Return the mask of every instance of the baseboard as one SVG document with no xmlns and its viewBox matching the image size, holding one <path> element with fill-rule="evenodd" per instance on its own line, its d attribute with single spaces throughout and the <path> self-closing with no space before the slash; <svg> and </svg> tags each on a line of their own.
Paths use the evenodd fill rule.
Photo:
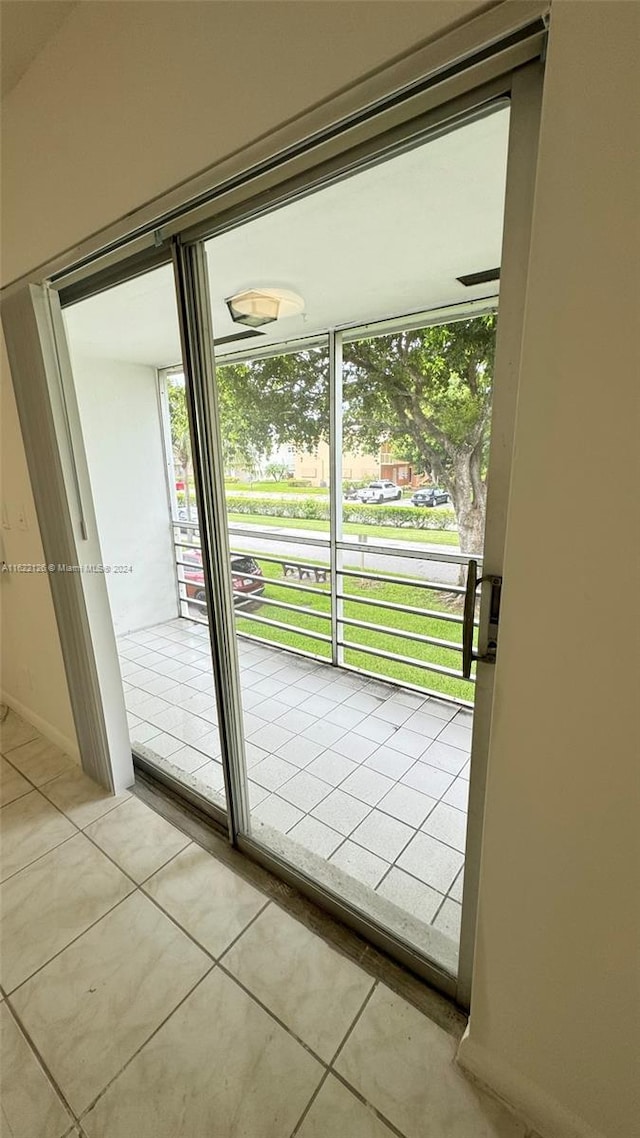
<svg viewBox="0 0 640 1138">
<path fill-rule="evenodd" d="M 608 1138 L 603 1131 L 593 1129 L 585 1120 L 578 1118 L 540 1088 L 500 1059 L 475 1043 L 470 1034 L 470 1025 L 468 1025 L 458 1048 L 456 1060 L 460 1067 L 478 1083 L 500 1099 L 528 1126 L 542 1138 Z"/>
<path fill-rule="evenodd" d="M 77 742 L 67 737 L 47 721 L 38 715 L 8 692 L 2 691 L 0 695 L 0 701 L 8 706 L 30 724 L 54 745 L 58 747 L 80 765 L 80 757 Z"/>
</svg>

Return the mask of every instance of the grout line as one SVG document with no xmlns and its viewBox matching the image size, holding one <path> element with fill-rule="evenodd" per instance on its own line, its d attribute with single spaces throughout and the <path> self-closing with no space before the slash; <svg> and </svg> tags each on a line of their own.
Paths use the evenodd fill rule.
<svg viewBox="0 0 640 1138">
<path fill-rule="evenodd" d="M 29 983 L 69 948 L 80 940 L 93 928 L 114 911 L 127 900 L 132 897 L 136 890 L 134 889 L 121 898 L 112 905 L 61 948 L 51 955 L 50 957 L 18 984 L 8 992 L 7 998 L 15 996 L 25 985 Z"/>
<path fill-rule="evenodd" d="M 451 892 L 459 880 L 463 881 L 464 874 L 466 866 L 466 862 L 461 868 L 456 876 L 453 881 L 447 892 L 446 897 L 453 901 L 457 904 L 461 904 L 461 901 L 457 898 L 451 896 Z"/>
<path fill-rule="evenodd" d="M 442 900 L 432 918 L 430 922 L 431 925 L 435 926 L 435 922 L 441 911 L 447 898 L 447 895 L 445 895 Z"/>
<path fill-rule="evenodd" d="M 278 906 L 301 921 L 306 927 L 317 933 L 317 930 L 314 923 L 309 923 L 297 910 L 294 903 L 293 909 L 288 903 L 289 899 L 286 895 L 283 897 L 278 889 L 275 893 L 268 885 L 279 885 L 278 879 L 271 872 L 264 870 L 260 871 L 261 876 L 257 882 L 254 875 L 244 873 L 242 867 L 231 863 L 229 859 L 225 856 L 225 852 L 231 852 L 231 847 L 225 842 L 223 847 L 219 849 L 214 849 L 207 843 L 206 839 L 211 830 L 208 824 L 200 821 L 196 823 L 196 829 L 205 833 L 198 832 L 192 839 L 193 843 L 211 856 L 217 861 L 232 872 L 238 874 L 242 879 L 247 881 L 260 892 L 263 893 Z M 334 937 L 329 933 L 325 937 L 322 933 L 318 933 L 330 945 L 340 951 L 355 963 L 359 965 L 367 974 L 376 977 L 376 970 L 372 970 L 363 965 L 363 956 L 361 953 L 356 956 L 342 949 L 336 942 Z M 421 1002 L 411 995 L 407 996 L 397 985 L 395 972 L 391 972 L 387 977 L 386 984 L 405 998 L 414 1006 L 418 1008 L 425 1014 L 425 1010 L 422 1006 Z M 378 951 L 369 945 L 366 950 L 366 954 L 373 954 L 374 961 L 382 962 L 385 956 L 379 957 Z M 251 859 L 241 854 L 242 861 L 248 866 L 257 868 Z M 185 808 L 176 803 L 175 809 L 180 813 Z M 266 885 L 262 882 L 262 874 L 266 874 L 268 881 Z M 151 808 L 156 810 L 162 817 L 166 816 L 152 804 Z M 336 928 L 340 927 L 340 923 L 332 921 L 332 928 Z M 179 924 L 169 913 L 165 913 L 174 923 Z M 416 877 L 415 879 L 418 883 L 426 887 L 426 884 Z M 439 1023 L 446 1031 L 450 1031 L 445 1023 Z M 191 937 L 199 947 L 201 947 L 195 937 Z M 394 970 L 400 966 L 392 965 L 390 961 L 389 963 Z M 302 899 L 296 892 L 295 897 L 302 901 Z M 159 908 L 163 908 L 156 900 L 155 902 Z M 433 891 L 439 893 L 439 889 Z M 400 970 L 404 975 L 404 969 Z M 422 984 L 419 990 L 423 990 Z M 191 936 L 187 932 L 186 935 Z"/>
<path fill-rule="evenodd" d="M 442 725 L 440 729 L 435 738 L 429 740 L 422 754 L 419 758 L 415 760 L 413 766 L 408 769 L 414 769 L 418 762 L 422 762 L 425 755 L 427 755 L 429 749 L 432 744 L 437 741 L 444 730 L 450 725 L 460 712 L 460 710 L 456 711 L 450 720 L 442 720 Z M 285 780 L 286 781 L 276 788 L 268 788 L 262 787 L 262 789 L 267 791 L 267 795 L 275 795 L 283 800 L 283 801 L 288 802 L 288 799 L 284 798 L 281 792 L 283 787 L 287 785 L 289 781 L 296 777 L 296 775 L 307 769 L 307 767 L 299 768 Z M 451 772 L 444 771 L 441 773 L 450 775 L 451 779 L 450 784 L 440 797 L 435 800 L 434 804 L 431 808 L 423 821 L 422 826 L 430 815 L 435 808 L 438 803 L 443 801 L 445 795 L 448 791 L 455 780 L 457 778 L 461 775 L 459 771 L 457 775 L 452 775 Z M 335 789 L 339 789 L 349 776 L 347 775 L 342 779 L 335 785 L 329 783 L 325 784 L 331 788 L 318 803 L 316 803 L 312 809 L 316 809 L 316 807 L 328 797 Z M 361 723 L 371 718 L 381 718 L 375 715 L 376 710 L 379 710 L 379 708 L 375 708 L 372 712 L 366 714 L 360 722 L 360 723 L 351 728 L 346 728 L 343 734 L 347 734 L 351 731 L 357 731 L 357 727 L 361 725 Z M 336 706 L 340 706 L 345 703 L 346 700 L 350 698 L 359 691 L 366 689 L 367 684 L 363 684 L 363 688 L 354 689 L 348 693 L 348 695 L 344 696 L 342 700 L 337 702 Z M 412 708 L 410 712 L 409 719 L 414 714 L 422 709 L 420 708 L 428 707 L 429 697 L 425 697 L 425 698 L 416 708 Z M 377 681 L 381 683 L 390 689 L 391 693 L 387 698 L 387 700 L 394 698 L 397 693 L 397 689 L 395 685 L 388 684 L 383 680 Z M 197 743 L 187 743 L 183 740 L 179 740 L 177 736 L 172 735 L 171 731 L 165 732 L 170 735 L 174 738 L 184 746 L 191 746 L 194 750 L 198 750 Z M 435 840 L 439 841 L 444 845 L 454 850 L 458 853 L 463 853 L 464 857 L 464 852 L 460 850 L 439 838 L 435 838 L 435 835 L 430 835 Z M 267 755 L 282 759 L 283 761 L 287 762 L 288 760 L 284 759 L 284 757 L 279 755 L 275 752 L 268 752 Z M 398 730 L 405 729 L 405 724 L 397 725 L 390 724 L 394 729 L 397 733 Z M 388 813 L 381 808 L 379 803 L 371 807 L 369 803 L 364 804 L 370 806 L 370 809 L 381 809 L 384 814 Z M 372 754 L 376 754 L 380 750 L 388 744 L 382 742 Z M 329 681 L 325 686 L 329 686 L 333 683 L 340 683 L 339 676 L 337 678 Z M 277 670 L 278 671 L 283 669 L 276 669 L 276 673 L 270 672 L 266 674 L 265 678 L 270 679 L 272 676 L 277 674 Z M 408 785 L 402 783 L 400 779 L 392 779 L 391 781 L 396 785 Z M 205 763 L 201 764 L 204 766 L 207 762 L 212 760 L 215 761 L 217 760 L 211 756 L 205 756 Z M 301 821 L 312 812 L 308 810 L 303 810 L 303 819 L 299 819 Z M 275 649 L 275 652 L 277 652 L 281 655 L 286 655 L 286 651 Z M 357 765 L 360 769 L 365 765 L 366 759 Z M 294 733 L 294 738 L 298 737 L 307 738 L 301 734 L 303 733 L 298 732 L 296 736 Z M 422 831 L 420 826 L 414 829 L 414 834 Z M 282 718 L 291 711 L 291 708 L 287 708 L 287 711 L 283 713 Z M 276 698 L 276 696 L 266 696 L 265 699 L 268 700 Z M 344 840 L 343 840 L 333 853 L 337 852 L 340 846 L 344 844 Z M 395 864 L 397 858 L 403 851 L 402 849 L 400 852 L 391 864 Z M 289 803 L 290 805 L 294 805 L 298 809 L 303 809 L 295 803 Z M 321 779 L 319 776 L 315 775 L 313 777 L 319 778 L 319 781 L 324 782 L 327 780 Z M 272 721 L 270 720 L 265 722 L 272 722 L 277 724 L 279 721 L 278 719 Z M 318 722 L 322 722 L 322 717 L 316 717 Z M 250 778 L 249 770 L 247 770 L 247 777 Z M 307 766 L 308 766 L 314 761 L 312 758 Z M 251 709 L 250 713 L 254 713 L 254 709 Z M 325 750 L 329 750 L 332 748 L 330 746 L 329 748 L 325 748 Z M 465 815 L 466 811 L 459 811 Z M 451 806 L 452 809 L 460 809 L 455 807 Z M 193 774 L 198 772 L 185 772 Z M 420 791 L 416 791 L 416 793 L 425 793 Z M 164 731 L 164 728 L 160 728 L 161 731 Z M 256 783 L 259 787 L 262 784 Z M 324 665 L 319 664 L 319 668 Z M 380 720 L 383 722 L 388 722 L 385 720 Z M 408 844 L 411 839 L 408 839 L 407 846 Z M 195 716 L 195 718 L 200 718 L 202 717 Z M 390 817 L 394 817 L 394 815 L 389 815 Z M 251 781 L 256 782 L 253 778 Z M 270 647 L 268 651 L 272 651 Z M 439 770 L 441 768 L 433 768 Z M 165 653 L 161 653 L 162 655 L 167 654 Z M 386 699 L 381 702 L 386 702 Z M 199 753 L 204 754 L 204 751 Z M 287 666 L 284 664 L 283 668 Z M 167 658 L 173 658 L 172 656 Z M 303 673 L 304 676 L 307 673 Z M 161 696 L 156 698 L 162 698 Z M 254 705 L 255 707 L 260 705 Z M 133 713 L 135 715 L 135 709 Z M 403 823 L 409 825 L 409 823 Z M 446 805 L 452 805 L 450 804 L 445 804 Z M 312 695 L 315 693 L 311 693 Z M 403 849 L 407 847 L 405 846 Z"/>
<path fill-rule="evenodd" d="M 72 945 L 76 940 L 80 940 L 83 936 L 85 932 L 89 932 L 90 929 L 101 921 L 102 917 L 106 917 L 109 913 L 113 913 L 113 911 L 118 905 L 122 905 L 124 901 L 132 897 L 134 892 L 138 891 L 142 892 L 142 896 L 145 897 L 163 913 L 188 938 L 198 948 L 210 958 L 215 965 L 216 959 L 211 952 L 204 945 L 200 945 L 199 941 L 194 937 L 192 937 L 191 933 L 181 925 L 179 921 L 175 920 L 175 917 L 164 908 L 155 898 L 150 896 L 146 889 L 142 889 L 143 882 L 138 882 L 120 865 L 118 865 L 117 861 L 99 846 L 98 842 L 89 834 L 79 830 L 76 832 L 83 835 L 100 853 L 103 856 L 114 865 L 117 870 L 132 884 L 133 889 L 124 897 L 117 901 L 103 913 L 85 929 L 70 941 L 49 959 L 24 980 L 13 989 L 10 991 L 16 991 L 35 975 L 42 971 L 48 964 Z M 149 881 L 151 877 L 161 869 L 170 864 L 173 859 L 178 857 L 182 852 L 188 848 L 188 844 L 197 844 L 190 838 L 188 834 L 184 834 L 188 840 L 187 846 L 185 846 L 160 866 L 145 879 L 145 883 Z M 178 828 L 178 826 L 173 826 L 174 830 L 178 830 L 179 833 L 185 833 Z M 153 811 L 158 817 L 162 817 L 162 815 L 157 815 L 157 811 Z M 118 802 L 118 806 L 122 806 L 123 802 Z M 72 834 L 73 838 L 75 838 L 76 834 Z M 66 841 L 71 841 L 71 839 L 66 839 Z M 166 823 L 170 825 L 174 823 Z M 64 844 L 64 842 L 60 842 L 60 844 Z M 269 898 L 267 903 L 265 904 L 269 904 Z M 209 855 L 213 857 L 215 855 Z M 255 891 L 260 892 L 260 890 Z"/>
<path fill-rule="evenodd" d="M 300 1117 L 291 1133 L 290 1138 L 296 1138 L 301 1126 L 305 1120 L 325 1083 L 330 1076 L 330 1070 L 326 1068 L 315 1090 L 304 1108 Z"/>
<path fill-rule="evenodd" d="M 40 783 L 35 783 L 31 777 L 17 766 L 13 760 L 5 755 L 2 755 L 16 773 L 18 773 L 34 789 L 41 791 L 41 787 L 47 785 L 62 775 L 72 773 L 67 770 L 62 770 L 57 772 Z M 74 760 L 64 752 L 61 752 L 79 773 L 84 773 L 81 766 L 74 762 Z M 37 741 L 33 739 L 31 742 Z M 52 748 L 55 745 L 51 744 Z M 60 748 L 55 749 L 60 750 Z"/>
<path fill-rule="evenodd" d="M 254 916 L 248 922 L 237 936 L 236 935 L 223 951 L 218 959 L 218 963 L 221 964 L 224 958 L 251 927 L 273 902 L 271 898 L 266 898 L 266 902 Z"/>
<path fill-rule="evenodd" d="M 385 1125 L 396 1138 L 406 1138 L 406 1135 L 385 1115 L 368 1100 L 364 1096 L 357 1088 L 347 1081 L 347 1080 L 339 1071 L 331 1069 L 331 1074 L 366 1107 Z"/>
<path fill-rule="evenodd" d="M 31 784 L 27 784 L 27 789 L 18 794 L 14 797 L 0 805 L 0 810 L 6 808 L 4 807 L 9 806 L 18 801 L 22 798 L 26 797 L 34 789 Z"/>
<path fill-rule="evenodd" d="M 290 1027 L 252 991 L 245 984 L 241 979 L 222 963 L 218 963 L 219 970 L 223 973 L 243 991 L 255 1003 L 306 1051 L 324 1068 L 328 1069 L 329 1064 L 306 1042 Z"/>
<path fill-rule="evenodd" d="M 39 861 L 59 848 L 74 838 L 83 831 L 77 830 L 76 833 L 70 835 L 35 858 L 4 878 L 0 883 L 0 889 L 8 882 L 15 878 L 18 874 L 34 865 Z"/>
<path fill-rule="evenodd" d="M 376 892 L 382 882 L 388 875 L 391 869 L 396 866 L 399 858 L 413 839 L 419 833 L 429 833 L 421 828 L 441 801 L 442 803 L 442 798 L 434 800 L 433 804 L 430 808 L 425 817 L 420 827 L 414 827 L 409 823 L 403 822 L 403 819 L 398 819 L 384 811 L 379 803 L 373 806 L 371 804 L 358 799 L 353 795 L 348 795 L 356 801 L 360 802 L 364 805 L 369 807 L 369 812 L 362 821 L 355 826 L 349 835 L 343 835 L 338 831 L 333 831 L 340 835 L 341 840 L 329 856 L 323 859 L 329 863 L 348 840 L 349 840 L 367 853 L 374 853 L 374 856 L 378 856 L 384 861 L 388 860 L 380 854 L 376 854 L 360 844 L 353 836 L 355 832 L 359 827 L 369 816 L 374 810 L 378 809 L 388 817 L 392 818 L 396 821 L 400 821 L 402 824 L 410 826 L 414 833 L 408 838 L 406 843 L 399 851 L 393 860 L 388 865 L 388 869 L 385 870 L 383 876 L 373 889 L 373 892 Z M 303 809 L 295 803 L 290 803 L 288 799 L 284 798 L 281 792 L 283 788 L 299 774 L 307 770 L 307 766 L 301 768 L 296 768 L 295 772 L 286 779 L 281 785 L 274 789 L 264 787 L 254 779 L 251 779 L 250 769 L 247 770 L 247 777 L 259 787 L 266 792 L 266 798 L 262 801 L 267 802 L 271 798 L 276 798 L 290 806 L 293 806 L 297 809 Z M 334 785 L 326 783 L 329 788 L 328 792 L 311 808 L 314 810 L 332 794 L 336 789 L 341 789 L 341 785 L 350 775 L 346 775 L 338 784 Z M 303 810 L 303 816 L 287 830 L 281 830 L 285 836 L 297 825 L 303 821 L 307 817 L 311 817 L 316 821 L 323 821 L 315 817 L 310 810 Z M 442 892 L 430 883 L 423 880 L 402 867 L 399 867 L 420 884 L 424 885 L 438 893 Z M 438 842 L 447 848 L 465 857 L 465 853 L 449 843 L 444 841 L 440 838 L 435 837 L 434 835 L 428 834 L 433 840 Z M 191 772 L 184 772 L 187 774 L 196 774 L 211 762 L 219 761 L 218 760 L 209 758 L 202 766 Z M 288 761 L 275 752 L 267 752 L 265 758 L 274 757 L 288 763 Z M 433 923 L 441 906 L 440 904 L 436 913 L 429 923 Z M 313 775 L 321 782 L 325 782 L 325 780 L 316 775 Z M 399 780 L 393 780 L 395 785 L 407 785 L 399 783 Z M 328 828 L 333 830 L 329 823 L 323 822 Z M 252 813 L 256 812 L 258 808 L 261 804 L 259 803 L 257 807 L 252 810 Z M 358 769 L 362 768 L 364 764 L 360 762 Z M 416 916 L 416 919 L 422 919 L 411 913 L 412 916 Z M 416 760 L 415 766 L 421 760 Z M 424 792 L 416 791 L 415 793 L 419 794 Z M 197 746 L 193 746 L 193 749 L 197 750 Z M 312 759 L 308 765 L 316 760 Z M 452 776 L 454 781 L 457 776 Z M 409 791 L 414 788 L 408 787 Z M 347 790 L 342 793 L 349 793 Z M 447 893 L 442 896 L 446 897 Z M 384 746 L 384 743 L 379 746 Z M 442 793 L 447 793 L 447 790 Z M 296 764 L 289 764 L 293 766 Z M 449 772 L 442 772 L 448 774 Z M 329 750 L 332 748 L 326 748 Z M 461 811 L 459 813 L 465 813 Z M 363 882 L 362 884 L 367 884 Z"/>
<path fill-rule="evenodd" d="M 69 1131 L 73 1132 L 73 1126 L 78 1122 L 78 1117 L 71 1107 L 67 1099 L 45 1060 L 43 1056 L 33 1041 L 29 1032 L 24 1025 L 12 1005 L 9 997 L 6 997 L 5 1002 L 13 1019 L 17 1026 L 19 1031 L 24 1037 L 38 1064 L 42 1069 L 73 1121 Z"/>
<path fill-rule="evenodd" d="M 414 873 L 401 866 L 400 867 L 395 861 L 392 865 L 392 868 L 396 867 L 420 884 L 427 887 L 440 894 L 444 897 L 446 894 L 435 886 L 419 877 Z M 464 870 L 464 864 L 463 864 L 458 872 Z M 454 851 L 458 853 L 461 851 Z"/>
<path fill-rule="evenodd" d="M 143 887 L 143 883 L 136 882 L 134 878 L 115 861 L 113 857 L 104 851 L 91 836 L 84 834 L 95 848 L 113 864 L 133 886 L 133 890 L 124 898 L 118 904 L 132 896 L 134 892 L 138 891 L 160 910 L 177 927 L 181 930 L 186 937 L 190 940 L 215 963 L 217 962 L 212 953 L 197 941 L 195 937 L 190 933 L 151 895 Z M 166 862 L 159 869 L 163 868 L 187 849 L 189 844 L 193 844 L 193 840 L 189 838 L 188 844 Z M 157 870 L 144 880 L 148 882 L 155 872 L 160 872 Z M 109 912 L 113 911 L 114 905 Z"/>
<path fill-rule="evenodd" d="M 365 997 L 358 1012 L 354 1017 L 342 1040 L 336 1049 L 328 1065 L 329 1069 L 333 1070 L 334 1065 L 345 1047 L 357 1024 L 361 1018 L 379 983 L 378 979 L 374 979 L 369 991 Z"/>
<path fill-rule="evenodd" d="M 391 871 L 394 867 L 394 863 L 389 865 L 389 869 L 385 871 L 382 877 L 375 887 L 375 892 L 379 892 L 378 891 L 380 887 L 389 875 Z"/>
<path fill-rule="evenodd" d="M 36 733 L 33 738 L 25 740 L 11 747 L 5 748 L 2 747 L 2 742 L 0 739 L 0 753 L 3 757 L 7 758 L 10 753 L 29 743 L 36 742 L 42 739 L 43 741 L 50 742 L 34 728 L 33 729 Z M 50 743 L 51 746 L 56 746 L 52 743 Z M 23 722 L 27 722 L 25 719 Z"/>
<path fill-rule="evenodd" d="M 145 897 L 159 909 L 193 944 L 209 957 L 214 964 L 218 964 L 219 960 L 196 936 L 180 923 L 176 916 L 164 907 L 158 899 L 148 892 L 144 887 L 140 885 L 139 889 Z M 271 899 L 267 897 L 264 904 L 261 908 L 234 939 L 232 943 L 234 944 L 270 903 Z M 215 855 L 205 850 L 214 860 L 218 861 Z M 230 948 L 231 944 L 224 949 L 223 954 Z M 191 844 L 198 845 L 195 841 Z M 255 892 L 260 892 L 257 888 Z M 198 846 L 201 850 L 203 847 Z"/>
<path fill-rule="evenodd" d="M 446 898 L 447 894 L 443 894 L 441 889 L 438 889 L 434 886 L 418 877 L 414 874 L 400 866 L 398 866 L 395 862 L 391 864 L 390 869 L 397 868 L 399 869 L 417 883 L 440 895 L 443 899 Z M 411 915 L 424 924 L 428 924 L 432 922 L 426 922 L 420 917 L 413 913 Z"/>
<path fill-rule="evenodd" d="M 325 1073 L 308 1104 L 303 1117 L 305 1117 L 320 1089 L 326 1080 L 334 1062 L 337 1058 L 363 1012 L 378 982 L 374 979 L 371 988 L 360 1009 L 358 1014 L 352 1022 L 348 1031 L 329 1064 L 323 1060 L 299 1037 L 265 1005 L 230 972 L 224 966 L 220 966 L 222 971 L 235 983 L 246 992 L 247 995 L 255 1002 L 290 1035 L 297 1040 L 300 1045 L 317 1059 L 325 1069 Z M 213 970 L 216 966 L 216 962 L 212 955 L 205 949 L 180 925 L 178 921 L 171 917 L 171 914 L 166 914 L 183 933 L 203 950 L 212 962 L 211 968 L 206 971 L 179 1002 L 160 1023 L 128 1060 L 100 1092 L 96 1098 L 82 1113 L 83 1117 L 94 1107 L 96 1103 L 106 1092 L 113 1083 L 140 1052 L 150 1041 L 153 1037 L 168 1021 L 185 1001 L 195 990 L 199 985 Z M 270 904 L 270 899 L 267 898 L 264 905 L 254 917 L 238 935 L 232 943 L 224 950 L 223 957 L 230 949 L 244 934 L 247 930 L 258 918 Z M 91 928 L 121 904 L 129 898 L 125 897 L 113 906 L 96 921 L 86 929 L 76 938 L 70 944 L 79 939 Z M 142 890 L 140 884 L 136 883 L 120 866 L 117 866 L 121 873 L 130 880 L 134 888 L 128 897 L 133 896 L 134 892 L 138 891 L 142 892 L 144 896 L 148 897 L 148 894 Z M 27 1032 L 25 1032 L 29 1042 L 38 1058 L 50 1077 L 50 1073 L 40 1054 L 34 1046 Z M 84 836 L 105 856 L 116 865 L 112 858 L 93 841 L 90 836 L 85 834 Z M 24 1030 L 23 1026 L 16 1014 L 11 1004 L 9 1003 L 10 1009 L 22 1031 Z M 349 1088 L 357 1097 L 362 1098 L 355 1089 L 350 1087 L 345 1080 L 338 1076 Z M 161 911 L 165 912 L 161 905 L 156 902 L 154 898 L 150 897 L 149 900 L 156 905 Z M 66 1097 L 60 1091 L 62 1100 L 68 1107 Z M 294 1133 L 298 1130 L 302 1122 L 302 1117 L 296 1126 Z M 375 1111 L 383 1121 L 388 1122 L 379 1112 Z M 55 1080 L 51 1079 L 54 1086 L 59 1090 Z M 72 1117 L 78 1119 L 74 1112 L 70 1110 Z M 163 864 L 169 864 L 173 857 Z M 179 853 L 184 851 L 177 851 L 179 852 L 172 856 L 177 857 Z M 65 951 L 69 946 L 68 944 L 61 952 Z M 397 1133 L 396 1128 L 392 1127 L 393 1131 Z M 50 961 L 41 967 L 44 968 Z M 158 872 L 161 867 L 154 872 Z M 57 952 L 56 956 L 61 954 Z M 56 958 L 52 956 L 51 960 Z M 363 1102 L 367 1101 L 362 1099 Z"/>
<path fill-rule="evenodd" d="M 165 869 L 182 854 L 185 853 L 189 846 L 194 844 L 193 839 L 183 832 L 178 830 L 178 832 L 183 833 L 187 840 L 186 844 L 179 850 L 173 854 L 164 862 L 155 869 L 142 880 L 136 883 L 136 888 L 141 889 L 147 885 L 156 874 Z M 157 817 L 163 817 L 145 802 L 144 805 L 155 813 Z M 136 801 L 142 801 L 142 799 L 136 797 Z M 168 822 L 169 826 L 174 824 Z M 166 818 L 162 820 L 168 821 Z"/>
<path fill-rule="evenodd" d="M 77 1116 L 79 1120 L 84 1119 L 139 1054 L 180 1008 L 193 994 L 206 978 L 210 976 L 217 966 L 214 961 L 211 966 L 192 986 L 182 998 L 157 1026 L 102 1089 L 86 1108 Z"/>
<path fill-rule="evenodd" d="M 342 1042 L 337 1049 L 328 1067 L 328 1072 L 336 1078 L 382 1122 L 399 1138 L 405 1138 L 404 1134 L 380 1111 L 359 1092 L 340 1072 L 336 1070 L 334 1065 L 342 1052 L 345 1048 L 358 1023 L 362 1017 L 380 982 L 375 980 L 360 1009 L 353 1021 Z"/>
</svg>

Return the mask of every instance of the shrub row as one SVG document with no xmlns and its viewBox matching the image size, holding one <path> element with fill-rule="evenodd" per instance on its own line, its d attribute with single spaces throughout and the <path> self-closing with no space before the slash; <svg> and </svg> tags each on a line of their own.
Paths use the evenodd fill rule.
<svg viewBox="0 0 640 1138">
<path fill-rule="evenodd" d="M 344 502 L 343 507 L 343 519 L 346 523 L 421 530 L 446 530 L 455 528 L 456 521 L 454 511 L 449 507 L 421 507 L 375 506 Z M 256 497 L 250 498 L 228 495 L 226 500 L 229 512 L 238 514 L 287 518 L 329 521 L 329 503 L 311 498 L 290 501 Z"/>
<path fill-rule="evenodd" d="M 347 503 L 343 505 L 343 520 L 348 523 L 383 526 L 393 528 L 404 528 L 420 530 L 447 530 L 456 528 L 456 518 L 454 510 L 449 507 L 432 507 L 424 508 L 409 506 L 405 507 L 393 506 L 370 506 Z"/>
</svg>

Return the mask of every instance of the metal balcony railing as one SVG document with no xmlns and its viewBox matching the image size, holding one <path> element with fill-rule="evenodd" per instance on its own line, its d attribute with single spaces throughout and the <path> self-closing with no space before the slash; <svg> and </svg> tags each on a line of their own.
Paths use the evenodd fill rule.
<svg viewBox="0 0 640 1138">
<path fill-rule="evenodd" d="M 244 639 L 271 645 L 380 679 L 386 679 L 424 693 L 447 697 L 442 691 L 426 688 L 424 684 L 398 680 L 389 668 L 389 675 L 366 666 L 367 658 L 405 665 L 425 673 L 462 681 L 462 641 L 366 619 L 367 608 L 434 621 L 463 628 L 463 613 L 366 596 L 366 585 L 390 585 L 435 595 L 463 596 L 464 584 L 431 579 L 417 573 L 417 562 L 443 566 L 467 566 L 470 558 L 463 554 L 412 547 L 376 545 L 364 540 L 335 542 L 334 561 L 338 566 L 333 580 L 330 567 L 331 538 L 298 533 L 294 535 L 233 524 L 229 526 L 232 559 L 230 570 L 232 578 L 264 582 L 265 590 L 258 596 L 234 590 L 237 632 Z M 180 615 L 207 624 L 203 569 L 198 557 L 200 548 L 197 522 L 172 522 Z M 364 568 L 364 559 L 391 558 L 407 564 L 407 574 Z M 461 666 L 453 666 L 415 654 L 415 646 L 459 654 Z M 233 559 L 250 557 L 265 569 L 281 567 L 281 573 L 275 575 L 233 570 Z M 312 607 L 301 598 L 294 601 L 293 593 L 326 597 L 327 608 Z M 269 614 L 271 609 L 305 618 L 303 624 L 288 623 Z M 376 643 L 366 643 L 349 637 L 349 630 L 374 633 Z M 283 644 L 271 630 L 279 630 L 297 637 L 301 644 Z M 387 636 L 407 644 L 407 651 L 393 651 L 385 646 Z M 307 626 L 307 618 L 326 624 L 326 630 Z M 468 698 L 457 698 L 457 702 L 471 707 L 473 687 Z M 363 567 L 346 563 L 357 555 L 362 558 Z M 291 552 L 292 548 L 309 550 L 304 558 Z M 345 605 L 357 610 L 356 615 L 345 615 Z M 269 595 L 275 589 L 292 598 Z M 257 548 L 269 542 L 269 553 Z M 280 544 L 284 548 L 282 557 L 275 552 Z M 314 553 L 321 558 L 324 552 L 324 560 L 313 560 Z M 254 629 L 256 625 L 264 629 L 264 635 Z M 474 676 L 463 684 L 475 684 Z M 355 587 L 347 592 L 347 581 Z"/>
</svg>

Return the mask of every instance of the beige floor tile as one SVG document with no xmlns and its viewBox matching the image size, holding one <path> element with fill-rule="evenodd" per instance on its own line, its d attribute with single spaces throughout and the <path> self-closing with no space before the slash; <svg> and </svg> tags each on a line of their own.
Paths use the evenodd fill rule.
<svg viewBox="0 0 640 1138">
<path fill-rule="evenodd" d="M 243 930 L 267 902 L 265 896 L 198 846 L 191 845 L 145 883 L 144 889 L 184 928 L 215 957 L 219 956 Z"/>
<path fill-rule="evenodd" d="M 44 738 L 40 737 L 21 745 L 12 750 L 10 757 L 12 764 L 35 785 L 39 786 L 67 771 L 79 770 L 78 766 L 67 754 Z"/>
<path fill-rule="evenodd" d="M 73 1121 L 36 1058 L 4 1002 L 0 1007 L 0 1133 L 5 1138 L 59 1138 L 67 1133 Z"/>
<path fill-rule="evenodd" d="M 330 1074 L 320 1091 L 295 1138 L 396 1138 L 393 1132 L 380 1120 L 372 1109 L 364 1104 L 354 1095 L 336 1078 Z"/>
<path fill-rule="evenodd" d="M 511 1115 L 467 1081 L 454 1062 L 455 1044 L 453 1039 L 405 1001 L 380 985 L 374 993 L 348 1040 L 335 1065 L 337 1071 L 408 1138 L 524 1138 L 524 1129 Z"/>
<path fill-rule="evenodd" d="M 39 732 L 29 723 L 10 710 L 5 720 L 0 723 L 0 751 L 5 754 L 14 748 L 28 741 L 39 737 Z"/>
<path fill-rule="evenodd" d="M 95 821 L 130 797 L 127 791 L 115 796 L 94 782 L 76 767 L 42 786 L 42 793 L 78 826 L 83 828 Z"/>
<path fill-rule="evenodd" d="M 132 797 L 85 829 L 86 834 L 137 882 L 142 882 L 188 845 L 191 841 L 188 837 L 137 799 Z"/>
<path fill-rule="evenodd" d="M 323 1074 L 322 1066 L 224 973 L 215 968 L 139 1053 L 81 1122 L 89 1138 L 218 1138 L 288 1138 Z"/>
<path fill-rule="evenodd" d="M 75 834 L 76 827 L 35 790 L 4 807 L 0 812 L 0 881 L 13 874 Z"/>
<path fill-rule="evenodd" d="M 75 1113 L 85 1110 L 107 1084 L 205 973 L 212 962 L 147 898 L 136 891 L 15 992 L 11 1002 L 34 1043 Z"/>
<path fill-rule="evenodd" d="M 115 866 L 80 833 L 76 835 L 0 885 L 0 982 L 5 991 L 10 992 L 124 898 L 135 887 Z"/>
<path fill-rule="evenodd" d="M 6 760 L 0 756 L 0 807 L 4 806 L 28 793 L 33 789 L 30 783 Z"/>
<path fill-rule="evenodd" d="M 272 903 L 248 929 L 224 957 L 223 963 L 248 989 L 321 1057 L 327 1062 L 332 1058 L 375 982 L 356 965 L 338 953 L 315 934 Z"/>
</svg>

